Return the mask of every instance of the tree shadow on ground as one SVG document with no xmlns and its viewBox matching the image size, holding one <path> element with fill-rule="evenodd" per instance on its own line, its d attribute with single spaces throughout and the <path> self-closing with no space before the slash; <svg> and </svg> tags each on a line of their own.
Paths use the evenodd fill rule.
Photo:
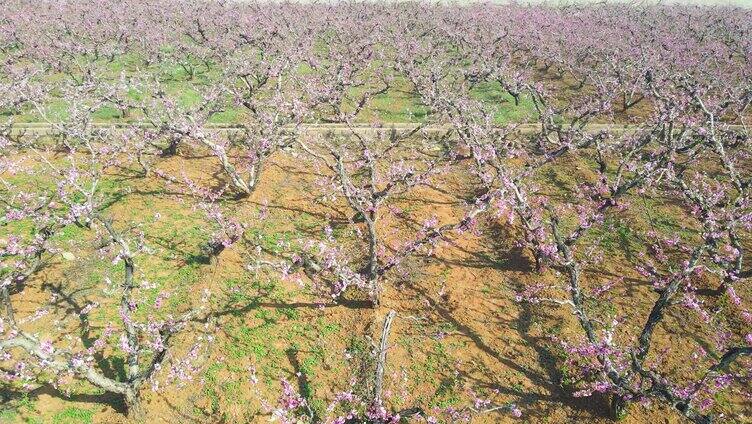
<svg viewBox="0 0 752 424">
<path fill-rule="evenodd" d="M 117 413 L 126 414 L 126 406 L 122 395 L 111 393 L 96 394 L 78 393 L 67 394 L 62 392 L 50 384 L 44 384 L 30 391 L 19 391 L 0 385 L 0 399 L 5 404 L 13 405 L 13 402 L 26 398 L 36 401 L 44 395 L 73 402 L 77 402 L 107 405 L 113 408 Z"/>
<path fill-rule="evenodd" d="M 582 414 L 583 419 L 596 417 L 603 418 L 608 417 L 608 404 L 606 399 L 601 397 L 577 398 L 561 385 L 562 376 L 558 366 L 559 360 L 549 346 L 551 341 L 544 337 L 530 335 L 530 326 L 534 317 L 550 320 L 555 318 L 551 316 L 539 317 L 540 313 L 528 305 L 523 307 L 517 320 L 506 325 L 516 329 L 523 341 L 523 345 L 529 347 L 535 355 L 536 367 L 530 367 L 497 350 L 471 327 L 457 319 L 453 310 L 434 301 L 426 291 L 416 287 L 408 287 L 408 291 L 428 304 L 427 313 L 434 312 L 437 316 L 429 324 L 448 323 L 462 335 L 467 338 L 481 351 L 507 368 L 523 376 L 539 388 L 543 389 L 544 393 L 532 393 L 500 381 L 485 370 L 478 370 L 478 374 L 486 374 L 486 378 L 479 378 L 467 372 L 460 372 L 460 377 L 472 383 L 472 387 L 515 397 L 520 405 L 527 405 L 531 408 L 525 412 L 527 417 L 545 418 L 552 407 L 549 403 L 568 406 L 577 413 Z M 491 324 L 486 322 L 486 326 Z"/>
</svg>

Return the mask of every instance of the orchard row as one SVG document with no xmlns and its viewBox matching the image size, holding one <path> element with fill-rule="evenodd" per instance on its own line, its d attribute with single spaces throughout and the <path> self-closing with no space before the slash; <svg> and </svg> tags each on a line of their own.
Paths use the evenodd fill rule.
<svg viewBox="0 0 752 424">
<path fill-rule="evenodd" d="M 611 395 L 613 416 L 623 416 L 629 404 L 658 402 L 695 423 L 709 423 L 719 414 L 741 413 L 750 398 L 752 327 L 749 251 L 752 240 L 752 149 L 748 125 L 752 95 L 752 12 L 744 9 L 664 6 L 602 5 L 564 7 L 355 2 L 326 4 L 165 1 L 41 2 L 11 0 L 0 12 L 0 149 L 0 270 L 3 310 L 0 322 L 3 383 L 28 388 L 49 382 L 62 387 L 78 380 L 124 397 L 130 415 L 138 416 L 143 389 L 166 390 L 170 382 L 189 381 L 209 348 L 216 294 L 205 290 L 168 315 L 159 311 L 170 290 L 160 288 L 155 300 L 147 296 L 151 270 L 142 265 L 153 251 L 138 225 L 111 214 L 105 186 L 120 169 L 179 191 L 204 218 L 206 255 L 214 262 L 226 249 L 242 247 L 248 267 L 298 281 L 325 303 L 339 302 L 346 291 L 358 291 L 375 309 L 415 257 L 429 257 L 450 238 L 482 235 L 491 221 L 507 226 L 534 265 L 537 282 L 516 293 L 517 301 L 569 311 L 578 324 L 577 335 L 555 340 L 565 348 L 575 396 Z M 73 226 L 91 234 L 96 254 L 123 268 L 116 281 L 104 281 L 115 298 L 118 322 L 85 336 L 45 324 L 49 308 L 19 314 L 17 305 L 48 265 L 59 258 L 76 262 L 60 235 Z M 269 248 L 248 233 L 264 216 L 235 214 L 237 203 L 252 201 L 270 160 L 285 155 L 310 162 L 320 176 L 313 185 L 322 203 L 350 208 L 345 235 L 326 224 L 319 235 L 305 235 Z M 332 416 L 314 418 L 307 403 L 287 382 L 271 413 L 285 421 L 307 420 L 397 422 L 407 412 L 392 410 L 381 392 L 385 355 L 381 354 L 371 393 L 341 392 L 327 410 Z M 448 174 L 461 174 L 470 185 L 458 221 L 413 217 L 394 200 L 437 184 Z M 220 171 L 209 178 L 192 178 L 196 170 L 165 171 L 164 160 L 206 153 Z M 629 312 L 596 307 L 606 298 L 622 295 L 637 280 L 649 285 Z M 671 204 L 679 226 L 666 227 L 643 206 L 649 202 Z M 125 378 L 108 377 L 96 358 L 105 355 L 125 357 Z M 606 240 L 625 219 L 632 225 L 620 235 L 633 247 L 630 255 L 608 248 Z M 621 272 L 610 280 L 595 279 L 589 269 L 617 263 Z M 199 334 L 186 352 L 171 351 L 176 334 Z M 576 177 L 558 189 L 548 177 L 556 169 Z M 659 341 L 661 332 L 677 334 L 686 342 L 681 348 Z M 456 421 L 484 408 L 439 411 Z M 308 132 L 307 124 L 337 124 L 337 131 Z M 665 319 L 677 307 L 690 312 L 688 320 Z M 49 132 L 42 135 L 18 125 L 40 122 Z M 514 405 L 490 406 L 479 400 L 482 407 L 524 413 Z M 417 409 L 408 412 L 431 422 L 437 419 Z M 742 410 L 716 403 L 724 395 Z M 666 364 L 666 358 L 679 358 L 688 368 Z M 86 349 L 69 338 L 90 337 Z M 389 128 L 394 121 L 411 122 L 412 126 Z"/>
</svg>

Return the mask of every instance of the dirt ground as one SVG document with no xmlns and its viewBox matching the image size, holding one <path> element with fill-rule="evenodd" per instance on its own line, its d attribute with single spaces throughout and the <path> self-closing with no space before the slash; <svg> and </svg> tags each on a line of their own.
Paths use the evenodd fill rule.
<svg viewBox="0 0 752 424">
<path fill-rule="evenodd" d="M 144 388 L 144 423 L 206 422 L 267 422 L 270 414 L 261 399 L 273 405 L 280 390 L 279 378 L 289 379 L 317 408 L 324 408 L 335 392 L 345 389 L 365 371 L 359 368 L 380 336 L 383 320 L 389 310 L 396 310 L 387 359 L 385 398 L 396 410 L 418 406 L 430 412 L 434 407 L 471 405 L 473 393 L 497 403 L 514 402 L 524 413 L 520 419 L 501 411 L 473 416 L 472 423 L 532 422 L 537 423 L 608 423 L 608 400 L 599 396 L 575 398 L 563 382 L 562 357 L 554 337 L 580 337 L 579 326 L 565 309 L 517 302 L 514 295 L 531 282 L 558 281 L 554 271 L 534 272 L 530 254 L 516 245 L 520 235 L 515 227 L 498 218 L 483 220 L 480 235 L 453 235 L 431 255 L 407 258 L 402 274 L 388 276 L 383 300 L 378 309 L 327 304 L 294 281 L 282 281 L 272 273 L 247 269 L 253 255 L 249 246 L 235 245 L 210 264 L 195 259 L 204 229 L 200 218 L 175 186 L 154 175 L 144 179 L 126 171 L 112 176 L 114 191 L 124 193 L 108 210 L 118 223 L 139 222 L 157 253 L 139 263 L 147 276 L 163 285 L 189 294 L 171 299 L 171 307 L 179 310 L 205 288 L 226 295 L 215 303 L 212 321 L 202 327 L 215 338 L 203 348 L 206 355 L 199 369 L 182 385 L 161 375 L 163 389 L 157 392 Z M 276 240 L 288 237 L 318 237 L 326 224 L 345 232 L 350 211 L 346 206 L 323 202 L 315 181 L 324 173 L 307 160 L 279 151 L 262 173 L 260 186 L 250 199 L 228 202 L 229 208 L 253 229 L 246 238 Z M 59 287 L 60 295 L 49 316 L 35 324 L 40 332 L 51 325 L 94 334 L 108 321 L 117 298 L 99 288 L 86 274 L 109 275 L 98 260 L 69 262 L 57 258 L 14 300 L 20 317 L 27 316 L 50 299 L 50 287 Z M 0 416 L 0 422 L 126 423 L 120 400 L 77 383 L 69 396 L 51 387 L 38 388 L 20 402 L 14 392 L 15 412 Z M 435 215 L 442 225 L 462 219 L 464 201 L 473 182 L 461 168 L 397 199 L 395 205 L 409 210 L 410 219 L 385 218 L 380 226 L 392 247 L 424 219 Z M 160 159 L 156 167 L 172 175 L 185 174 L 205 184 L 216 185 L 223 178 L 213 158 L 185 152 L 179 157 Z M 645 317 L 656 295 L 645 280 L 636 275 L 609 296 L 609 302 L 627 316 Z M 664 407 L 634 405 L 624 423 L 671 423 L 683 421 Z M 667 362 L 680 369 L 689 349 L 677 349 L 677 344 L 688 342 L 662 325 L 656 337 L 658 346 L 674 346 Z M 587 282 L 593 286 L 625 269 L 622 255 L 586 272 Z M 95 300 L 101 304 L 100 313 L 91 317 L 89 325 L 77 317 L 81 307 Z M 176 358 L 192 344 L 200 332 L 183 332 L 176 341 Z M 82 236 L 69 241 L 75 256 L 84 258 L 92 240 Z M 742 413 L 731 418 L 735 422 L 752 422 L 752 406 L 735 407 Z M 687 311 L 676 307 L 666 320 L 697 320 Z M 118 373 L 115 361 L 110 364 L 111 373 Z M 253 385 L 251 375 L 257 375 L 259 383 Z"/>
</svg>

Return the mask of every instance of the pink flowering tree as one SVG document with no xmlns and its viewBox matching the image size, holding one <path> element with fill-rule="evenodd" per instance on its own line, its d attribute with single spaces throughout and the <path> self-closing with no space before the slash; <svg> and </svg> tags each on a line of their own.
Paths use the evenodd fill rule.
<svg viewBox="0 0 752 424">
<path fill-rule="evenodd" d="M 518 298 L 539 303 L 553 303 L 570 308 L 583 330 L 585 341 L 565 344 L 569 365 L 575 367 L 586 387 L 576 394 L 585 396 L 597 391 L 613 394 L 613 414 L 624 415 L 626 403 L 659 400 L 667 403 L 694 422 L 711 422 L 714 396 L 749 377 L 744 365 L 734 363 L 752 352 L 747 334 L 729 328 L 725 321 L 735 316 L 748 320 L 748 311 L 738 307 L 744 303 L 732 290 L 728 293 L 735 307 L 712 311 L 700 298 L 699 280 L 707 273 L 718 274 L 723 289 L 738 279 L 741 251 L 734 248 L 736 229 L 745 228 L 748 217 L 747 187 L 736 176 L 736 163 L 747 154 L 737 149 L 749 142 L 746 129 L 731 127 L 742 119 L 737 111 L 747 109 L 746 86 L 742 83 L 741 93 L 728 91 L 727 87 L 740 87 L 736 84 L 715 84 L 700 72 L 692 76 L 674 68 L 670 61 L 653 70 L 645 84 L 656 111 L 638 130 L 595 137 L 577 133 L 573 140 L 591 140 L 576 147 L 580 154 L 591 158 L 596 165 L 593 181 L 578 184 L 569 202 L 560 203 L 527 190 L 525 197 L 543 199 L 537 201 L 544 237 L 556 246 L 549 259 L 565 280 L 562 286 L 539 284 L 523 291 Z M 635 271 L 650 281 L 656 293 L 642 325 L 617 316 L 602 316 L 587 304 L 619 286 L 629 274 L 626 270 L 616 282 L 607 282 L 601 287 L 586 289 L 588 277 L 585 269 L 596 264 L 606 253 L 587 237 L 634 203 L 633 194 L 647 196 L 669 196 L 683 202 L 694 223 L 684 225 L 695 230 L 694 234 L 666 234 L 652 228 L 636 236 L 645 244 L 634 266 Z M 671 374 L 660 355 L 652 356 L 658 343 L 653 335 L 663 326 L 668 326 L 665 317 L 676 303 L 697 313 L 702 328 L 696 337 L 715 342 L 712 352 L 701 346 L 691 358 L 693 366 L 681 375 Z M 738 81 L 734 66 L 727 64 L 713 77 L 721 81 Z M 711 175 L 701 169 L 716 166 L 720 171 Z M 550 140 L 544 121 L 541 134 Z M 551 295 L 558 289 L 567 296 Z M 664 346 L 661 355 L 672 349 Z"/>
<path fill-rule="evenodd" d="M 451 233 L 493 237 L 482 224 L 506 225 L 535 266 L 534 281 L 519 289 L 518 300 L 568 310 L 579 335 L 554 337 L 575 396 L 610 395 L 614 416 L 622 416 L 630 403 L 662 402 L 697 424 L 709 422 L 725 408 L 716 401 L 728 392 L 747 400 L 750 375 L 749 233 L 752 229 L 749 120 L 752 91 L 752 12 L 743 8 L 615 5 L 444 5 L 424 3 L 272 4 L 140 0 L 67 2 L 12 0 L 0 12 L 0 277 L 2 377 L 25 388 L 49 382 L 62 387 L 77 379 L 124 397 L 129 413 L 137 414 L 143 387 L 159 388 L 159 376 L 186 382 L 199 366 L 210 336 L 198 335 L 184 356 L 174 350 L 177 332 L 199 330 L 196 321 L 207 321 L 208 299 L 192 299 L 180 312 L 164 311 L 168 291 L 150 299 L 149 242 L 140 226 L 111 212 L 105 192 L 113 173 L 141 168 L 134 178 L 157 176 L 184 195 L 203 218 L 207 255 L 215 260 L 228 247 L 244 241 L 248 225 L 226 199 L 253 197 L 270 157 L 291 152 L 319 171 L 317 201 L 344 212 L 346 223 L 323 225 L 322 237 L 301 240 L 274 265 L 286 277 L 301 269 L 324 295 L 336 298 L 355 285 L 377 306 L 389 279 L 411 255 L 428 254 Z M 80 335 L 48 324 L 53 307 L 40 307 L 31 312 L 16 307 L 22 295 L 40 292 L 54 305 L 62 296 L 48 284 L 40 286 L 43 267 L 94 259 L 109 263 L 113 273 L 97 286 L 107 293 L 106 305 L 87 305 L 79 315 L 85 323 L 93 309 L 113 307 L 117 318 L 98 333 L 86 322 Z M 451 170 L 471 182 L 458 222 L 441 223 L 434 217 L 415 219 L 399 207 L 401 200 Z M 396 422 L 413 411 L 389 411 L 378 389 L 363 395 L 346 391 L 334 395 L 330 405 L 332 422 Z M 317 421 L 308 404 L 288 382 L 282 382 L 281 397 L 267 409 L 281 421 Z M 409 97 L 411 126 L 386 130 L 375 101 L 398 93 Z M 218 171 L 212 189 L 192 170 L 161 166 L 160 162 L 181 163 L 205 153 Z M 97 242 L 79 259 L 60 239 L 73 228 Z M 474 405 L 447 415 L 451 422 L 497 407 L 477 398 Z M 97 360 L 113 356 L 125 361 L 124 378 L 107 374 Z M 313 137 L 319 126 L 332 124 L 337 131 Z M 512 122 L 506 113 L 523 110 L 525 122 Z M 633 304 L 609 309 L 618 295 Z M 612 264 L 616 276 L 600 276 Z M 26 129 L 18 124 L 29 121 L 40 127 Z"/>
<path fill-rule="evenodd" d="M 341 199 L 348 205 L 352 213 L 348 220 L 355 226 L 355 232 L 367 247 L 362 266 L 355 265 L 356 271 L 345 272 L 353 266 L 343 266 L 336 277 L 337 282 L 332 292 L 335 297 L 351 284 L 367 292 L 373 303 L 377 305 L 383 289 L 380 282 L 382 275 L 397 263 L 387 259 L 386 248 L 381 233 L 385 230 L 380 228 L 382 216 L 387 210 L 388 202 L 394 197 L 426 183 L 445 166 L 441 157 L 433 158 L 420 154 L 410 155 L 403 149 L 406 143 L 418 130 L 403 133 L 379 131 L 376 137 L 368 136 L 352 129 L 349 141 L 342 136 L 326 135 L 313 147 L 306 142 L 299 141 L 299 145 L 316 163 L 329 171 L 330 175 L 320 181 L 321 187 L 335 199 Z M 320 254 L 330 250 L 337 251 L 341 249 L 330 234 L 328 240 L 318 246 L 326 246 Z"/>
<path fill-rule="evenodd" d="M 75 124 L 60 124 L 59 129 L 66 132 L 64 140 L 76 140 L 63 157 L 56 156 L 52 150 L 43 150 L 31 143 L 4 150 L 10 157 L 3 157 L 3 175 L 41 179 L 54 182 L 50 188 L 43 184 L 32 188 L 18 187 L 3 177 L 4 187 L 14 194 L 4 198 L 3 227 L 31 226 L 31 235 L 21 239 L 12 232 L 4 241 L 0 253 L 2 261 L 3 338 L 0 344 L 4 364 L 13 364 L 11 368 L 3 368 L 3 379 L 26 390 L 46 383 L 64 387 L 74 380 L 81 380 L 108 392 L 122 395 L 129 415 L 138 416 L 141 389 L 148 383 L 158 388 L 157 374 L 168 362 L 170 373 L 183 375 L 197 365 L 205 348 L 205 341 L 200 336 L 184 359 L 173 356 L 169 350 L 173 336 L 206 310 L 207 297 L 186 311 L 175 314 L 156 315 L 166 294 L 161 292 L 153 303 L 145 295 L 149 287 L 147 272 L 137 266 L 139 256 L 150 251 L 139 228 L 115 223 L 106 210 L 105 197 L 100 189 L 108 172 L 118 165 L 123 155 L 117 144 L 110 144 L 102 132 L 84 133 Z M 14 312 L 13 297 L 29 290 L 41 265 L 59 255 L 66 261 L 77 261 L 75 254 L 63 250 L 54 235 L 65 227 L 77 227 L 90 232 L 98 242 L 94 254 L 118 268 L 119 282 L 106 277 L 105 290 L 113 292 L 119 322 L 110 323 L 96 335 L 88 324 L 88 314 L 98 306 L 92 303 L 79 312 L 83 325 L 79 342 L 56 333 L 56 327 L 40 327 L 46 316 L 54 313 L 54 304 L 61 294 L 52 290 L 50 305 L 43 305 L 30 315 L 20 317 Z M 124 359 L 124 379 L 107 375 L 98 359 L 108 355 L 121 355 Z M 34 168 L 13 169 L 13 160 L 25 161 L 33 160 L 40 164 Z M 54 289 L 43 284 L 41 290 Z"/>
</svg>

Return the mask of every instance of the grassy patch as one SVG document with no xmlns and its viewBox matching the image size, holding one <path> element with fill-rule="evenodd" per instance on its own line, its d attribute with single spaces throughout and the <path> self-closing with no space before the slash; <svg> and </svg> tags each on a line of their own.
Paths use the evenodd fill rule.
<svg viewBox="0 0 752 424">
<path fill-rule="evenodd" d="M 494 118 L 496 123 L 502 125 L 512 123 L 529 122 L 535 118 L 535 111 L 533 101 L 527 96 L 521 96 L 518 104 L 516 104 L 513 97 L 503 90 L 500 82 L 489 82 L 479 83 L 472 89 L 471 94 L 475 99 L 480 101 L 491 108 L 494 112 Z"/>
<path fill-rule="evenodd" d="M 52 424 L 88 424 L 92 423 L 94 411 L 92 410 L 84 409 L 73 407 L 69 407 L 64 410 L 56 414 L 52 418 Z"/>
</svg>

